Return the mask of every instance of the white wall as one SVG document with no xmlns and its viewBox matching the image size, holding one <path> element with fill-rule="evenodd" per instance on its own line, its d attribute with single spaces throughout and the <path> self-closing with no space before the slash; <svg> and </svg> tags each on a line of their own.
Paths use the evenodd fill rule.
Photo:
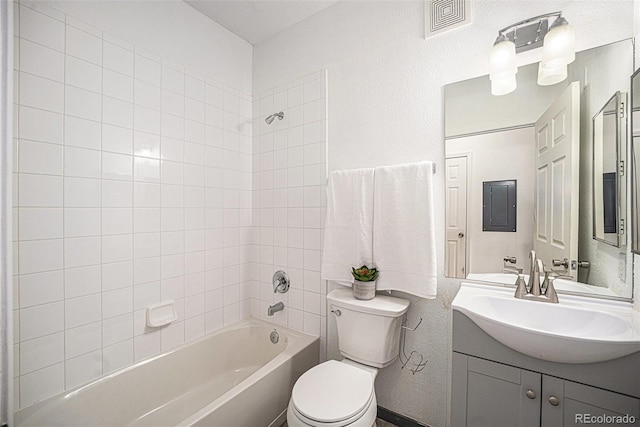
<svg viewBox="0 0 640 427">
<path fill-rule="evenodd" d="M 16 34 L 15 104 L 14 224 L 15 394 L 17 407 L 24 407 L 57 393 L 172 348 L 251 314 L 247 246 L 251 241 L 251 187 L 252 183 L 251 98 L 247 93 L 194 69 L 194 63 L 177 63 L 149 51 L 146 45 L 135 45 L 42 4 L 29 3 L 18 7 Z M 154 329 L 145 326 L 145 307 L 167 299 L 175 300 L 179 319 L 166 328 Z M 156 3 L 158 10 L 146 19 L 137 6 L 121 10 L 134 14 L 123 22 L 149 28 L 158 16 L 169 18 L 175 4 Z M 204 57 L 238 38 L 228 33 L 220 40 L 211 39 L 192 48 Z M 215 66 L 226 73 L 250 74 L 250 60 L 240 57 Z M 179 37 L 186 29 L 177 27 L 175 31 Z M 241 76 L 235 83 L 246 85 Z"/>
<path fill-rule="evenodd" d="M 141 47 L 173 62 L 191 67 L 209 76 L 246 94 L 251 94 L 251 77 L 252 45 L 202 14 L 181 0 L 141 1 L 78 0 L 74 1 L 60 0 L 45 0 L 37 3 L 46 4 L 130 43 Z"/>
<path fill-rule="evenodd" d="M 492 273 L 501 272 L 503 268 L 503 257 L 514 256 L 518 259 L 516 266 L 527 273 L 528 257 L 534 232 L 533 202 L 534 198 L 534 175 L 530 172 L 535 169 L 534 158 L 534 127 L 463 137 L 446 140 L 447 148 L 447 156 L 454 153 L 472 153 L 469 169 L 468 206 L 467 215 L 468 273 Z M 483 194 L 482 183 L 486 181 L 511 180 L 517 180 L 517 232 L 483 232 Z"/>
<path fill-rule="evenodd" d="M 567 1 L 474 1 L 473 25 L 424 41 L 423 1 L 373 2 L 354 2 L 344 1 L 254 47 L 253 86 L 255 93 L 283 84 L 295 77 L 326 67 L 330 83 L 328 97 L 329 130 L 328 161 L 329 170 L 365 167 L 427 159 L 436 161 L 441 172 L 444 160 L 442 94 L 442 85 L 488 73 L 486 56 L 478 52 L 488 52 L 499 28 L 528 17 L 561 9 L 576 30 L 577 48 L 579 50 L 633 36 L 633 2 Z M 435 180 L 436 190 L 436 219 L 439 277 L 439 298 L 429 301 L 412 298 L 408 324 L 415 324 L 419 316 L 425 319 L 419 330 L 407 336 L 407 346 L 424 354 L 429 362 L 425 370 L 415 375 L 394 365 L 383 370 L 376 381 L 380 405 L 435 426 L 446 426 L 448 410 L 448 372 L 450 368 L 451 301 L 458 287 L 458 281 L 444 278 L 444 183 L 442 173 L 438 173 Z M 336 339 L 329 322 L 329 356 L 335 356 Z"/>
</svg>

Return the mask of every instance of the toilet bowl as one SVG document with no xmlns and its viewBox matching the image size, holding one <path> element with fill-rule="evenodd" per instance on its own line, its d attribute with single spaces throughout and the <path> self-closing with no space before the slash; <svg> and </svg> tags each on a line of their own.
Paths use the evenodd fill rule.
<svg viewBox="0 0 640 427">
<path fill-rule="evenodd" d="M 340 427 L 349 425 L 355 427 L 374 427 L 377 414 L 377 403 L 374 386 L 374 381 L 378 370 L 346 359 L 342 361 L 330 360 L 314 367 L 302 375 L 295 384 L 287 412 L 287 422 L 290 427 L 302 427 L 306 426 L 323 427 Z"/>
<path fill-rule="evenodd" d="M 326 296 L 336 320 L 340 353 L 346 358 L 341 361 L 330 360 L 312 368 L 299 377 L 293 388 L 287 412 L 287 424 L 292 427 L 340 427 L 344 426 L 361 427 L 375 426 L 377 407 L 374 384 L 378 369 L 388 366 L 396 360 L 398 354 L 401 319 L 408 309 L 410 301 L 388 296 L 377 296 L 371 300 L 358 300 L 354 298 L 351 289 L 336 289 Z"/>
</svg>

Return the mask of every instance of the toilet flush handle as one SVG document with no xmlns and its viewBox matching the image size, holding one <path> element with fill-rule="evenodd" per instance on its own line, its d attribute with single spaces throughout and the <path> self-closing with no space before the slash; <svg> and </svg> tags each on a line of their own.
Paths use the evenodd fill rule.
<svg viewBox="0 0 640 427">
<path fill-rule="evenodd" d="M 341 316 L 341 311 L 338 309 L 334 310 L 331 310 L 332 314 L 333 313 L 337 316 Z"/>
</svg>

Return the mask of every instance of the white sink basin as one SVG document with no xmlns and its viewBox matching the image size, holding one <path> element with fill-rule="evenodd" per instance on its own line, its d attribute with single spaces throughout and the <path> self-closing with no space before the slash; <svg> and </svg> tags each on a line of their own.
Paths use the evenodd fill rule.
<svg viewBox="0 0 640 427">
<path fill-rule="evenodd" d="M 640 351 L 640 313 L 633 311 L 630 304 L 611 301 L 593 300 L 584 297 L 561 295 L 559 304 L 517 299 L 513 296 L 514 289 L 494 286 L 463 283 L 452 305 L 453 309 L 463 313 L 488 334 L 506 346 L 532 357 L 544 360 L 563 363 L 589 363 L 600 362 L 625 356 Z"/>
</svg>

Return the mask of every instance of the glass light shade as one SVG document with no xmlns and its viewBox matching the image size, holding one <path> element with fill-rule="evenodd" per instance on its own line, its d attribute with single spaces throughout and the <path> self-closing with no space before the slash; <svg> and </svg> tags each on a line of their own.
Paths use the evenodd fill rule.
<svg viewBox="0 0 640 427">
<path fill-rule="evenodd" d="M 552 25 L 549 31 L 545 36 L 543 44 L 543 53 L 542 51 L 543 62 L 553 68 L 557 68 L 562 64 L 566 65 L 572 63 L 575 59 L 575 32 L 574 28 L 570 26 L 564 18 L 559 17 L 556 22 Z"/>
<path fill-rule="evenodd" d="M 512 92 L 516 89 L 517 85 L 516 78 L 515 74 L 508 74 L 503 76 L 500 78 L 495 78 L 491 79 L 491 91 L 492 95 L 497 96 L 505 95 Z"/>
<path fill-rule="evenodd" d="M 540 62 L 538 72 L 538 84 L 542 86 L 547 86 L 556 84 L 566 79 L 567 77 L 567 66 L 568 65 L 556 62 L 549 63 Z"/>
<path fill-rule="evenodd" d="M 496 75 L 500 73 L 509 72 L 509 74 L 514 75 L 517 71 L 515 44 L 507 39 L 504 35 L 499 36 L 491 50 L 489 56 L 489 66 L 490 76 L 493 80 Z"/>
</svg>

